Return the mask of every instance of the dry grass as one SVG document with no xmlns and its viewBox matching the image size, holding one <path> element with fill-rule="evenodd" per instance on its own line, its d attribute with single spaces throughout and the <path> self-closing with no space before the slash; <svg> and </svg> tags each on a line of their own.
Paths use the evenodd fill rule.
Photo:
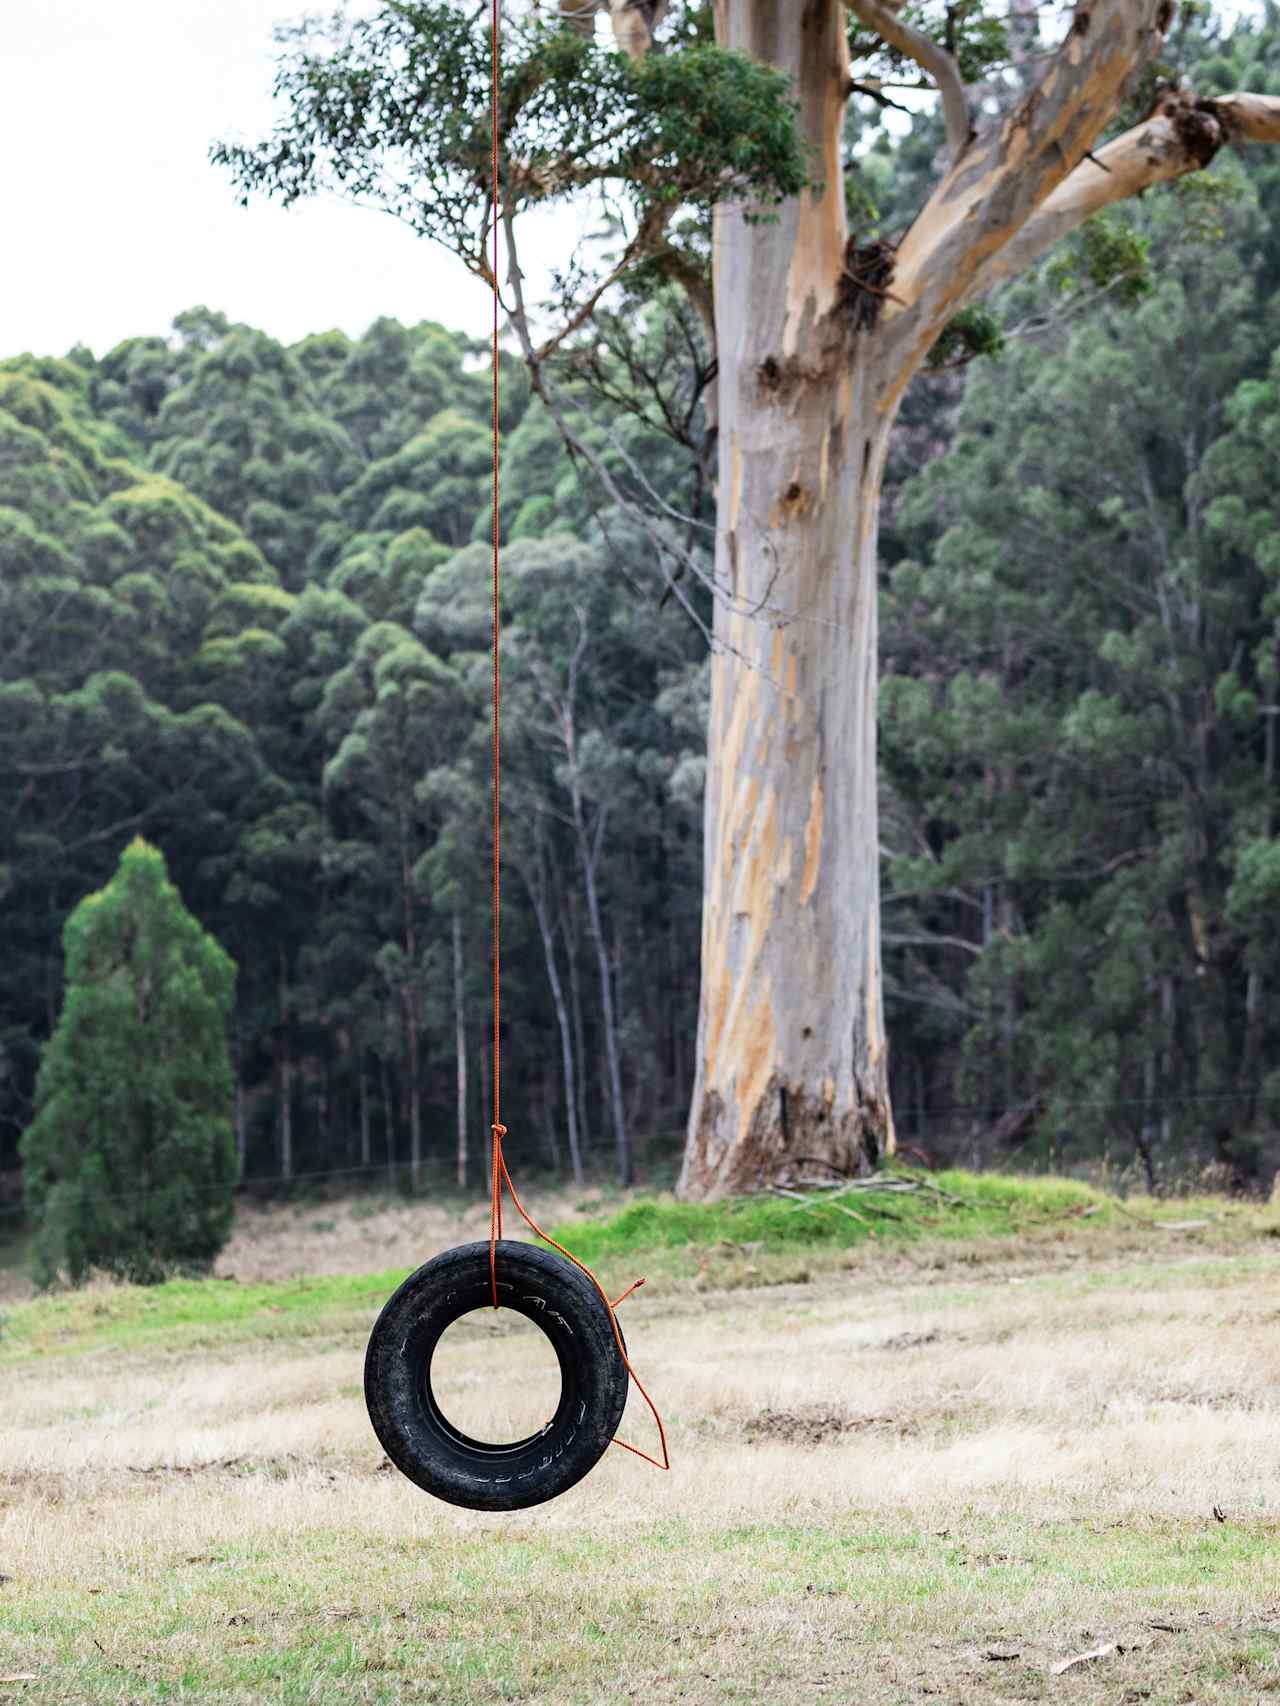
<svg viewBox="0 0 1280 1706">
<path fill-rule="evenodd" d="M 215 1267 L 215 1275 L 244 1281 L 277 1280 L 303 1275 L 363 1274 L 398 1267 L 410 1269 L 450 1244 L 488 1235 L 489 1215 L 488 1200 L 445 1206 L 419 1200 L 371 1197 L 331 1202 L 261 1204 L 245 1199 L 238 1204 L 234 1230 Z M 26 1263 L 26 1240 L 14 1238 L 11 1247 L 0 1246 L 0 1306 L 22 1301 L 34 1295 Z M 600 1212 L 600 1195 L 539 1193 L 537 1213 L 543 1225 L 579 1219 L 584 1212 Z"/>
<path fill-rule="evenodd" d="M 675 1467 L 666 1477 L 615 1451 L 573 1494 L 533 1512 L 487 1518 L 437 1504 L 382 1467 L 359 1390 L 365 1324 L 335 1314 L 331 1334 L 275 1329 L 232 1341 L 176 1329 L 144 1347 L 83 1349 L 0 1361 L 0 1575 L 0 1677 L 34 1673 L 33 1682 L 0 1684 L 0 1696 L 51 1703 L 432 1701 L 449 1703 L 798 1702 L 1260 1702 L 1280 1696 L 1280 1242 L 1262 1238 L 1236 1252 L 1197 1250 L 1191 1237 L 1146 1255 L 1054 1242 L 1013 1274 L 966 1251 L 916 1252 L 880 1284 L 873 1250 L 818 1268 L 809 1283 L 729 1291 L 651 1290 L 626 1310 L 629 1346 L 667 1414 Z M 506 1316 L 460 1323 L 447 1382 L 459 1419 L 515 1428 L 536 1401 L 541 1339 Z M 410 1231 L 390 1219 L 368 1268 L 410 1260 L 388 1241 Z M 1102 1645 L 1114 1649 L 1059 1676 L 1054 1663 Z M 645 1411 L 633 1403 L 623 1432 L 647 1440 Z"/>
<path fill-rule="evenodd" d="M 466 1205 L 442 1206 L 428 1202 L 399 1199 L 274 1206 L 241 1206 L 233 1233 L 215 1267 L 215 1274 L 247 1281 L 280 1279 L 301 1275 L 361 1274 L 396 1267 L 412 1268 L 449 1245 L 489 1236 L 488 1198 Z M 579 1218 L 585 1207 L 599 1213 L 601 1201 L 598 1195 L 573 1195 L 539 1192 L 535 1214 L 543 1226 Z M 507 1219 L 517 1220 L 508 1203 Z"/>
</svg>

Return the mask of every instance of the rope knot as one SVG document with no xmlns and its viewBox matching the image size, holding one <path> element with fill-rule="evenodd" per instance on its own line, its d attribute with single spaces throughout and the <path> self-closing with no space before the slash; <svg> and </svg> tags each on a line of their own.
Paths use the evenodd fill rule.
<svg viewBox="0 0 1280 1706">
<path fill-rule="evenodd" d="M 495 1122 L 491 1125 L 491 1129 L 497 1136 L 502 1137 L 507 1134 L 507 1127 L 501 1123 Z"/>
</svg>

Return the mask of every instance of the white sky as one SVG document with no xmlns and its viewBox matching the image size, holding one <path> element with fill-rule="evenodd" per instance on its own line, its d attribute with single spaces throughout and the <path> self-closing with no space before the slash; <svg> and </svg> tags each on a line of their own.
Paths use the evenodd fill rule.
<svg viewBox="0 0 1280 1706">
<path fill-rule="evenodd" d="M 442 248 L 414 236 L 390 216 L 329 200 L 304 202 L 287 212 L 262 198 L 245 210 L 235 204 L 228 172 L 208 164 L 207 149 L 214 139 L 258 140 L 272 123 L 273 25 L 330 6 L 310 0 L 19 0 L 6 6 L 0 49 L 0 157 L 4 162 L 3 227 L 6 252 L 0 262 L 0 353 L 62 354 L 81 341 L 100 355 L 125 337 L 167 333 L 175 313 L 199 303 L 264 329 L 284 342 L 337 326 L 357 336 L 381 313 L 411 324 L 426 317 L 483 337 L 492 313 L 490 293 Z M 562 212 L 542 237 L 529 219 L 526 240 L 554 261 L 576 234 L 574 216 Z"/>
</svg>

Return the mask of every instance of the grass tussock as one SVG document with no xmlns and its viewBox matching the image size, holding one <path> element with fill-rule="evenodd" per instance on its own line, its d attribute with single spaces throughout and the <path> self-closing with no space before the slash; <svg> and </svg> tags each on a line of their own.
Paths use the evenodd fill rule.
<svg viewBox="0 0 1280 1706">
<path fill-rule="evenodd" d="M 1021 1237 L 1042 1227 L 1085 1217 L 1100 1227 L 1140 1224 L 1156 1227 L 1198 1219 L 1220 1228 L 1231 1221 L 1244 1228 L 1273 1217 L 1257 1205 L 1234 1204 L 1220 1198 L 1183 1198 L 1171 1204 L 1143 1198 L 1126 1203 L 1084 1183 L 1052 1177 L 1020 1177 L 953 1170 L 931 1175 L 900 1168 L 868 1182 L 854 1182 L 841 1189 L 731 1198 L 715 1203 L 681 1203 L 669 1198 L 637 1200 L 610 1217 L 579 1221 L 562 1229 L 581 1258 L 589 1262 L 623 1254 L 731 1243 L 763 1249 L 858 1246 L 868 1241 L 907 1242 L 934 1239 L 952 1242 Z"/>
</svg>

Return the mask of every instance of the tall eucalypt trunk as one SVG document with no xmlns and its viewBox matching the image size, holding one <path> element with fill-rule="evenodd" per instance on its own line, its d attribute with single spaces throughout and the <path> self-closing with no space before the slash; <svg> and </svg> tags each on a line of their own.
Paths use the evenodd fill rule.
<svg viewBox="0 0 1280 1706">
<path fill-rule="evenodd" d="M 877 506 L 889 432 L 903 392 L 943 329 L 964 309 L 1111 203 L 1205 165 L 1226 141 L 1280 141 L 1280 97 L 1241 93 L 1209 99 L 1165 86 L 1146 118 L 1103 146 L 1100 139 L 1167 29 L 1176 0 L 1077 0 L 1057 49 L 1031 60 L 1022 0 L 1013 57 L 1028 82 L 1007 116 L 982 116 L 950 47 L 905 18 L 902 0 L 712 0 L 720 55 L 694 40 L 703 9 L 655 0 L 557 0 L 554 8 L 508 7 L 498 108 L 501 156 L 496 185 L 487 182 L 488 126 L 459 124 L 459 109 L 490 97 L 488 8 L 384 2 L 348 22 L 318 21 L 280 64 L 276 85 L 291 105 L 272 136 L 255 146 L 214 145 L 244 195 L 264 189 L 288 203 L 321 190 L 353 191 L 451 248 L 504 302 L 534 389 L 580 466 L 590 469 L 612 506 L 644 528 L 680 607 L 702 624 L 687 590 L 704 566 L 679 538 L 673 511 L 616 438 L 607 454 L 579 427 L 556 368 L 619 284 L 682 289 L 715 338 L 719 467 L 712 698 L 707 769 L 703 957 L 696 1076 L 680 1190 L 693 1197 L 751 1188 L 793 1170 L 866 1167 L 894 1147 L 880 971 L 875 752 Z M 938 91 L 947 130 L 946 168 L 910 229 L 895 243 L 851 243 L 846 227 L 840 133 L 852 84 L 847 51 L 852 13 L 859 54 L 877 40 Z M 594 275 L 582 245 L 544 337 L 527 312 L 515 227 L 524 210 L 580 196 L 635 210 Z M 929 1 L 909 10 L 980 68 L 1005 0 Z M 568 32 L 552 45 L 537 21 L 551 15 L 591 38 L 602 10 L 629 65 L 623 77 Z M 715 207 L 714 277 L 710 289 L 681 210 Z M 760 74 L 761 63 L 787 78 L 813 162 L 807 190 L 780 103 L 781 77 Z M 625 1130 L 616 1060 L 610 1078 L 624 1176 Z M 587 894 L 610 1029 L 604 937 Z M 494 190 L 504 277 L 495 275 L 489 210 Z M 580 1028 L 576 958 L 569 959 L 574 1025 Z M 645 55 L 670 54 L 650 77 Z M 576 64 L 592 87 L 570 87 Z"/>
<path fill-rule="evenodd" d="M 1009 116 L 976 134 L 954 59 L 876 0 L 849 0 L 860 21 L 919 64 L 941 92 L 949 137 L 947 172 L 898 246 L 848 244 L 839 148 L 850 83 L 842 0 L 717 0 L 717 39 L 789 73 L 821 184 L 784 205 L 776 222 L 752 222 L 736 207 L 717 208 L 714 287 L 719 379 L 718 585 L 708 738 L 701 992 L 696 1075 L 679 1193 L 696 1198 L 752 1189 L 790 1173 L 863 1170 L 894 1150 L 881 984 L 875 743 L 877 511 L 889 432 L 904 390 L 944 326 L 962 308 L 1028 265 L 1095 211 L 1147 185 L 1200 167 L 1231 137 L 1280 140 L 1280 101 L 1245 95 L 1200 103 L 1184 92 L 1166 94 L 1148 120 L 1091 154 L 1136 72 L 1160 46 L 1170 0 L 1086 0 L 1039 81 Z"/>
</svg>

